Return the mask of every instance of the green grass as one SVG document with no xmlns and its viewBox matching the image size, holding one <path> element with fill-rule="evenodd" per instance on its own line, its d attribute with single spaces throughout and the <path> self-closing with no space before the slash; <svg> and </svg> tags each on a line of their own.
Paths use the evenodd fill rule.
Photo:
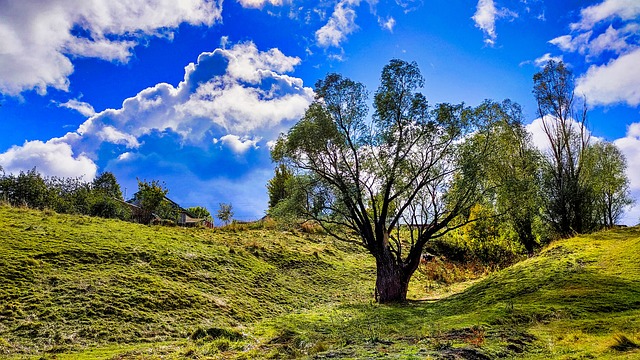
<svg viewBox="0 0 640 360">
<path fill-rule="evenodd" d="M 489 359 L 498 357 L 539 359 L 640 358 L 640 228 L 614 230 L 555 242 L 538 255 L 482 279 L 437 290 L 418 272 L 410 288 L 410 303 L 398 305 L 379 305 L 371 302 L 375 271 L 373 260 L 359 248 L 323 236 L 264 230 L 249 230 L 234 232 L 141 226 L 124 222 L 4 207 L 0 207 L 0 357 L 133 359 L 160 358 L 384 358 L 416 359 L 431 358 Z"/>
</svg>

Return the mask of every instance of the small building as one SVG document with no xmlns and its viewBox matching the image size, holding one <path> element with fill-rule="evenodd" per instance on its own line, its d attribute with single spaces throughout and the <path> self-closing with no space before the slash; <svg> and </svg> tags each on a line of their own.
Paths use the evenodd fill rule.
<svg viewBox="0 0 640 360">
<path fill-rule="evenodd" d="M 176 218 L 172 219 L 163 219 L 166 220 L 174 221 L 177 226 L 190 227 L 203 226 L 209 228 L 214 228 L 215 226 L 212 219 L 198 218 L 182 207 L 179 204 L 165 196 L 164 197 L 163 201 L 169 204 L 171 208 L 175 211 Z M 139 193 L 135 193 L 132 199 L 125 202 L 131 208 L 134 221 L 145 223 L 156 220 L 163 220 L 158 214 L 152 213 L 150 215 L 145 213 L 140 206 L 140 201 L 137 195 Z"/>
</svg>

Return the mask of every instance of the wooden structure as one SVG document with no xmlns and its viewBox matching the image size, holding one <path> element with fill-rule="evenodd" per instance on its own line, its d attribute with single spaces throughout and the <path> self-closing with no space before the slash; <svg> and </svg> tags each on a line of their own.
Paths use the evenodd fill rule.
<svg viewBox="0 0 640 360">
<path fill-rule="evenodd" d="M 215 226 L 212 220 L 204 218 L 198 218 L 182 207 L 177 203 L 165 196 L 162 200 L 169 204 L 178 214 L 176 219 L 165 219 L 168 220 L 174 221 L 177 226 L 190 227 L 203 226 L 209 228 L 214 228 Z M 142 223 L 148 223 L 152 221 L 162 221 L 161 217 L 155 213 L 147 214 L 140 206 L 140 202 L 135 193 L 132 198 L 124 203 L 130 207 L 134 221 Z"/>
</svg>

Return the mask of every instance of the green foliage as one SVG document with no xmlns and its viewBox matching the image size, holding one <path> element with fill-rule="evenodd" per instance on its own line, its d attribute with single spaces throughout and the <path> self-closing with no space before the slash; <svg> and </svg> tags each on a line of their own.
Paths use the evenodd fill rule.
<svg viewBox="0 0 640 360">
<path fill-rule="evenodd" d="M 40 209 L 49 209 L 60 213 L 81 214 L 111 218 L 118 218 L 124 220 L 130 218 L 130 212 L 127 207 L 120 202 L 121 196 L 120 189 L 112 173 L 103 173 L 91 183 L 85 182 L 81 177 L 73 178 L 50 177 L 44 179 L 35 168 L 25 173 L 21 172 L 18 176 L 6 175 L 0 176 L 0 199 L 14 206 L 25 206 Z"/>
<path fill-rule="evenodd" d="M 487 100 L 475 110 L 482 112 L 484 116 L 494 119 L 491 129 L 486 135 L 494 138 L 489 155 L 483 164 L 486 178 L 484 180 L 489 190 L 484 201 L 485 206 L 491 205 L 494 209 L 492 216 L 501 216 L 496 221 L 503 222 L 501 231 L 515 231 L 518 240 L 526 249 L 528 253 L 532 254 L 540 237 L 545 238 L 546 234 L 536 233 L 535 223 L 540 221 L 539 210 L 542 204 L 540 183 L 542 154 L 533 146 L 530 135 L 523 125 L 523 117 L 521 107 L 508 99 L 499 104 Z"/>
<path fill-rule="evenodd" d="M 621 216 L 625 207 L 632 203 L 629 193 L 628 181 L 625 174 L 626 164 L 624 157 L 614 145 L 606 143 L 591 143 L 586 126 L 587 109 L 584 103 L 581 112 L 577 111 L 574 99 L 574 78 L 572 72 L 561 62 L 550 61 L 541 72 L 534 74 L 534 95 L 538 103 L 540 117 L 543 119 L 543 128 L 548 139 L 551 151 L 544 159 L 542 183 L 545 203 L 544 207 L 546 219 L 558 235 L 567 237 L 575 233 L 585 233 L 603 227 L 612 227 Z"/>
<path fill-rule="evenodd" d="M 228 225 L 231 221 L 234 215 L 232 205 L 231 203 L 219 203 L 219 208 L 217 212 L 217 218 L 221 220 L 225 225 Z"/>
<path fill-rule="evenodd" d="M 118 183 L 114 174 L 110 172 L 103 172 L 94 179 L 92 183 L 92 188 L 97 194 L 116 199 L 122 199 L 122 194 L 121 189 Z"/>
<path fill-rule="evenodd" d="M 14 206 L 25 206 L 37 209 L 43 209 L 48 207 L 49 190 L 45 181 L 34 168 L 25 173 L 21 171 L 18 176 L 4 174 L 0 180 L 0 195 L 3 200 Z"/>
<path fill-rule="evenodd" d="M 601 225 L 605 227 L 612 227 L 619 221 L 626 207 L 634 203 L 630 195 L 629 182 L 625 172 L 627 167 L 625 157 L 616 146 L 608 142 L 602 141 L 594 144 L 589 147 L 586 171 L 586 176 L 592 188 L 594 199 L 594 214 L 595 220 Z"/>
<path fill-rule="evenodd" d="M 572 72 L 560 62 L 549 61 L 543 70 L 534 75 L 534 95 L 538 104 L 539 115 L 542 119 L 543 129 L 549 141 L 550 153 L 544 158 L 542 183 L 545 203 L 544 209 L 547 221 L 551 224 L 558 235 L 566 237 L 576 233 L 584 233 L 596 229 L 598 225 L 593 215 L 594 195 L 587 176 L 588 149 L 590 145 L 590 139 L 586 125 L 586 108 L 584 104 L 581 112 L 577 112 L 574 97 L 574 78 Z"/>
<path fill-rule="evenodd" d="M 416 64 L 393 59 L 382 70 L 380 85 L 374 96 L 374 115 L 367 120 L 367 93 L 363 85 L 337 74 L 330 74 L 316 83 L 316 99 L 307 110 L 304 116 L 273 148 L 273 160 L 283 163 L 304 177 L 297 177 L 293 190 L 289 197 L 296 199 L 271 212 L 277 214 L 292 209 L 300 210 L 305 218 L 318 222 L 332 235 L 343 241 L 360 243 L 378 260 L 377 287 L 380 302 L 403 301 L 409 281 L 417 267 L 422 248 L 433 236 L 441 236 L 449 230 L 448 224 L 459 214 L 469 209 L 482 195 L 479 178 L 486 151 L 480 151 L 471 156 L 459 156 L 459 152 L 473 147 L 463 145 L 473 132 L 485 132 L 488 118 L 480 116 L 464 105 L 440 104 L 430 109 L 424 95 L 418 92 L 424 81 Z M 402 223 L 420 225 L 417 232 L 396 231 Z M 456 185 L 451 187 L 450 177 L 457 177 Z M 479 143 L 474 149 L 484 149 Z"/>
<path fill-rule="evenodd" d="M 188 213 L 192 214 L 194 217 L 202 219 L 211 219 L 211 215 L 209 211 L 209 210 L 204 207 L 198 206 L 194 207 L 190 207 L 186 209 Z"/>
<path fill-rule="evenodd" d="M 525 250 L 518 238 L 518 234 L 510 227 L 510 223 L 504 221 L 504 218 L 498 217 L 493 207 L 476 203 L 471 209 L 466 224 L 440 238 L 434 240 L 427 245 L 427 250 L 431 253 L 443 256 L 450 260 L 461 264 L 470 263 L 479 263 L 491 267 L 505 267 L 514 263 L 522 258 Z"/>
<path fill-rule="evenodd" d="M 164 201 L 166 195 L 168 191 L 164 184 L 157 180 L 153 180 L 150 182 L 138 179 L 138 191 L 135 195 L 135 200 L 143 212 L 138 216 L 141 217 L 137 220 L 142 223 L 149 223 L 153 217 L 152 213 L 162 213 L 157 215 L 164 219 L 171 219 L 175 218 L 172 206 Z"/>
<path fill-rule="evenodd" d="M 293 173 L 286 165 L 281 163 L 276 168 L 274 177 L 268 181 L 267 185 L 267 189 L 269 197 L 269 210 L 275 207 L 281 201 L 286 199 L 290 196 L 291 190 L 289 189 L 290 183 L 293 177 Z"/>
</svg>

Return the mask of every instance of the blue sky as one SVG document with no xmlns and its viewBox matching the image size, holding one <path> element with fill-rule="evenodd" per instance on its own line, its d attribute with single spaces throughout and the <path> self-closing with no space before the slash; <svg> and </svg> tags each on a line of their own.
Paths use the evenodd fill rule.
<svg viewBox="0 0 640 360">
<path fill-rule="evenodd" d="M 632 192 L 639 204 L 628 211 L 624 222 L 635 225 L 640 215 L 640 0 L 547 1 L 541 0 L 369 0 L 313 1 L 283 0 L 230 0 L 224 1 L 186 0 L 0 0 L 0 164 L 8 173 L 36 168 L 45 175 L 94 177 L 99 172 L 112 171 L 130 196 L 136 190 L 136 178 L 165 181 L 171 198 L 186 207 L 200 205 L 215 211 L 220 202 L 232 202 L 238 220 L 261 218 L 267 206 L 266 182 L 274 174 L 268 151 L 272 141 L 300 118 L 313 97 L 313 84 L 329 72 L 338 72 L 366 85 L 371 94 L 375 91 L 382 67 L 393 57 L 417 62 L 427 82 L 423 91 L 432 104 L 442 102 L 478 104 L 485 99 L 501 100 L 509 98 L 521 104 L 535 141 L 541 138 L 535 103 L 531 93 L 533 75 L 547 59 L 565 60 L 576 74 L 578 94 L 585 95 L 590 107 L 589 127 L 595 136 L 615 143 L 627 157 Z"/>
</svg>

